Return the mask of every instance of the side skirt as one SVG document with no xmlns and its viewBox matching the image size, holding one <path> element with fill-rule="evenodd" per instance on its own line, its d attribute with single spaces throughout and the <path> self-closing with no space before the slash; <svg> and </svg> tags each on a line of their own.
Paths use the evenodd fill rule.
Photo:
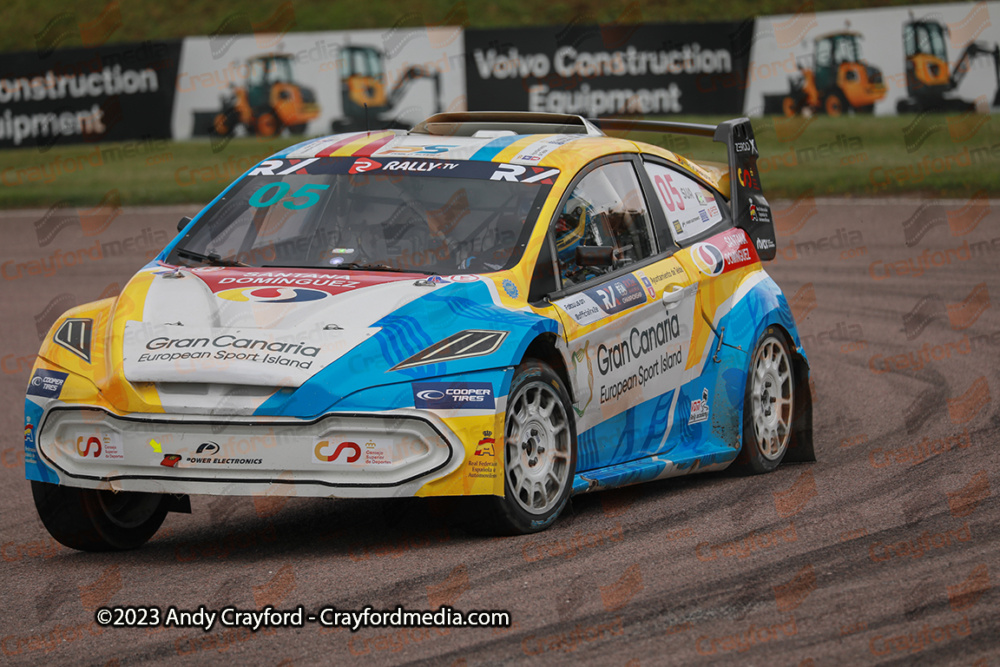
<svg viewBox="0 0 1000 667">
<path fill-rule="evenodd" d="M 693 458 L 673 461 L 663 455 L 659 455 L 606 467 L 577 474 L 574 478 L 572 495 L 631 485 L 661 479 L 691 474 L 725 469 L 737 458 L 739 451 L 727 447 L 725 450 L 701 455 Z"/>
</svg>

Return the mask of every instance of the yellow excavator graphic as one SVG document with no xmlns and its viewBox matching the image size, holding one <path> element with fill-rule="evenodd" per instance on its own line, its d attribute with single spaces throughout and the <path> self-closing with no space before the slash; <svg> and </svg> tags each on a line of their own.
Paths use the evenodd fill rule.
<svg viewBox="0 0 1000 667">
<path fill-rule="evenodd" d="M 366 129 L 385 129 L 408 128 L 413 123 L 403 120 L 397 106 L 412 83 L 420 79 L 430 79 L 434 85 L 435 107 L 433 113 L 442 112 L 440 72 L 420 65 L 407 67 L 391 90 L 387 90 L 384 57 L 380 50 L 369 46 L 345 46 L 340 49 L 341 83 L 343 117 L 331 122 L 333 133 Z M 414 110 L 417 117 L 427 116 L 426 109 Z"/>
<path fill-rule="evenodd" d="M 781 99 L 781 112 L 789 117 L 801 113 L 824 112 L 831 116 L 840 116 L 851 109 L 860 113 L 871 113 L 875 103 L 887 94 L 881 70 L 865 62 L 861 53 L 861 33 L 844 30 L 817 37 L 815 41 L 812 67 L 804 67 L 799 63 L 800 76 L 790 79 L 790 92 Z"/>
<path fill-rule="evenodd" d="M 223 99 L 222 108 L 214 117 L 211 131 L 218 136 L 230 136 L 238 125 L 243 125 L 250 133 L 263 137 L 275 136 L 286 126 L 292 134 L 303 134 L 308 122 L 318 117 L 320 110 L 313 90 L 295 82 L 292 72 L 293 56 L 289 54 L 273 53 L 247 59 L 247 79 L 243 87 L 231 87 L 229 95 Z"/>
<path fill-rule="evenodd" d="M 948 96 L 957 89 L 970 69 L 973 60 L 978 57 L 992 57 L 997 87 L 991 106 L 1000 106 L 1000 46 L 995 45 L 991 47 L 981 42 L 971 42 L 967 44 L 954 68 L 949 72 L 946 39 L 949 32 L 948 27 L 933 19 L 915 19 L 911 11 L 910 19 L 903 27 L 903 41 L 905 53 L 906 79 L 908 96 L 896 103 L 898 113 L 929 111 L 969 111 L 975 109 L 975 103 Z"/>
</svg>

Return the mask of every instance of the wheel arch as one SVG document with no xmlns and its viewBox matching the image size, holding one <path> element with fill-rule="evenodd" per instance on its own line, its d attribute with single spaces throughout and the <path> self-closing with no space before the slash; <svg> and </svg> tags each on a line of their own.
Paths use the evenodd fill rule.
<svg viewBox="0 0 1000 667">
<path fill-rule="evenodd" d="M 564 383 L 571 402 L 575 402 L 576 398 L 574 390 L 564 358 L 558 347 L 558 336 L 550 331 L 540 334 L 533 339 L 523 354 L 521 362 L 530 358 L 543 362 L 552 368 Z"/>
</svg>

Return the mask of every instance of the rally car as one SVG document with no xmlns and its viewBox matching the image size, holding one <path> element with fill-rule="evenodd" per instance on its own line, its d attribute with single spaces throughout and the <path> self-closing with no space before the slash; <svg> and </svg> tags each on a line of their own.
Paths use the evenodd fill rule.
<svg viewBox="0 0 1000 667">
<path fill-rule="evenodd" d="M 574 494 L 737 465 L 750 472 L 770 472 L 784 460 L 813 460 L 812 411 L 806 358 L 786 297 L 761 266 L 777 252 L 771 213 L 761 189 L 753 131 L 745 117 L 713 126 L 645 121 L 590 120 L 570 115 L 526 113 L 448 113 L 432 116 L 408 131 L 356 132 L 303 142 L 256 164 L 192 219 L 181 219 L 178 236 L 115 297 L 73 308 L 56 321 L 42 344 L 26 393 L 25 464 L 40 518 L 55 539 L 78 550 L 134 549 L 153 535 L 169 511 L 190 511 L 189 494 L 320 496 L 324 497 L 477 496 L 476 522 L 503 533 L 528 533 L 549 527 Z M 721 142 L 729 164 L 696 163 L 660 147 L 606 135 L 603 130 L 674 132 Z"/>
</svg>

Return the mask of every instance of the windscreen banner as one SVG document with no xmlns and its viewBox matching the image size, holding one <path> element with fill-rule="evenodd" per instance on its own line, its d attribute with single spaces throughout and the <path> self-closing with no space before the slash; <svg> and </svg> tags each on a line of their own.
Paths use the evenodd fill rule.
<svg viewBox="0 0 1000 667">
<path fill-rule="evenodd" d="M 177 41 L 106 45 L 93 47 L 0 54 L 0 148 L 36 148 L 44 151 L 61 144 L 171 138 L 171 116 L 181 41 Z"/>
<path fill-rule="evenodd" d="M 465 31 L 468 110 L 528 111 L 577 114 L 586 116 L 700 114 L 739 114 L 743 108 L 745 79 L 749 60 L 753 23 L 642 24 L 638 25 L 546 27 Z"/>
</svg>

